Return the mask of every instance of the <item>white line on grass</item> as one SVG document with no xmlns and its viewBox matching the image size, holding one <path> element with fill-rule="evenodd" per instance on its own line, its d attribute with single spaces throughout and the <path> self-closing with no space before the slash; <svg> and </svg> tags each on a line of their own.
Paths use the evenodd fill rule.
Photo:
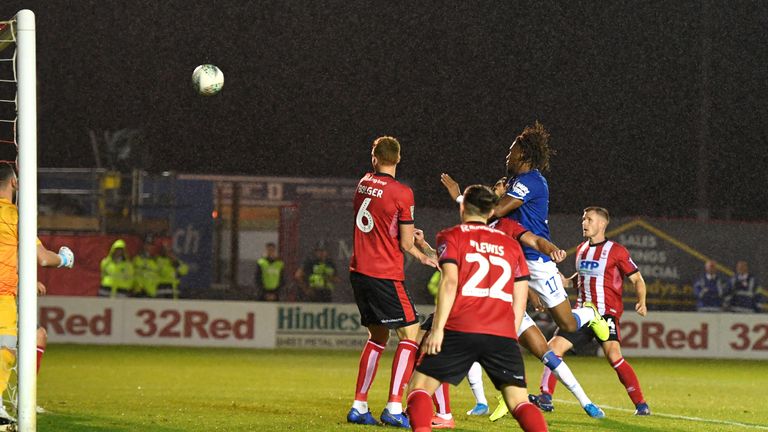
<svg viewBox="0 0 768 432">
<path fill-rule="evenodd" d="M 764 426 L 725 420 L 710 419 L 695 417 L 677 415 L 660 413 L 653 411 L 652 415 L 656 417 L 661 417 L 699 422 L 728 425 L 763 430 L 768 430 L 768 426 Z M 634 410 L 604 405 L 599 405 L 600 408 L 620 411 L 634 413 Z M 567 400 L 555 399 L 555 401 L 562 403 L 574 405 L 579 405 L 578 402 Z"/>
</svg>

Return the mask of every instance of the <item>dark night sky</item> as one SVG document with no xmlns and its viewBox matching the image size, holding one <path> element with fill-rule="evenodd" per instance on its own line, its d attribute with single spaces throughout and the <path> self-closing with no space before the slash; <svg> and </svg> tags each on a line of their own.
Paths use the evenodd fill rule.
<svg viewBox="0 0 768 432">
<path fill-rule="evenodd" d="M 702 42 L 706 30 L 711 36 L 711 131 L 709 195 L 713 216 L 768 220 L 768 157 L 765 150 L 768 139 L 768 2 L 712 2 L 710 27 L 702 25 L 703 2 L 370 2 L 282 0 L 272 2 L 218 1 L 110 1 L 4 0 L 0 12 L 6 18 L 23 6 L 36 11 L 38 22 L 40 161 L 46 167 L 95 167 L 88 130 L 143 129 L 148 149 L 143 157 L 149 170 L 231 174 L 357 177 L 368 167 L 370 141 L 381 133 L 399 137 L 404 149 L 399 176 L 415 186 L 417 204 L 450 205 L 438 179 L 441 171 L 452 173 L 461 183 L 492 182 L 504 173 L 505 150 L 522 127 L 538 118 L 551 130 L 553 147 L 558 151 L 549 174 L 552 212 L 575 213 L 588 204 L 606 205 L 616 214 L 691 217 L 697 202 L 696 178 L 700 125 Z M 190 87 L 190 73 L 199 63 L 215 63 L 227 78 L 223 93 L 209 99 L 195 94 Z"/>
</svg>

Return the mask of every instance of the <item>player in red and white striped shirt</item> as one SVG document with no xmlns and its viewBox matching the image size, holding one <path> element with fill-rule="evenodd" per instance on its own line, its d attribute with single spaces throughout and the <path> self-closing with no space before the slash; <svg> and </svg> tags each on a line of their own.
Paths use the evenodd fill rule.
<svg viewBox="0 0 768 432">
<path fill-rule="evenodd" d="M 586 302 L 593 302 L 609 324 L 610 334 L 607 341 L 601 342 L 606 358 L 615 370 L 619 379 L 626 389 L 630 398 L 636 407 L 635 415 L 650 415 L 650 410 L 643 396 L 638 379 L 633 369 L 623 357 L 620 348 L 620 321 L 623 311 L 622 293 L 624 276 L 628 278 L 633 284 L 638 296 L 638 301 L 635 307 L 636 312 L 643 317 L 647 315 L 646 298 L 646 285 L 637 267 L 624 246 L 605 238 L 605 232 L 610 220 L 609 211 L 600 207 L 587 207 L 584 211 L 582 222 L 583 235 L 588 240 L 577 247 L 576 266 L 578 273 L 579 304 Z M 582 327 L 579 331 L 571 333 L 560 333 L 550 340 L 549 345 L 553 352 L 561 357 L 570 349 L 591 341 L 595 334 L 587 327 Z M 556 382 L 549 369 L 545 369 L 542 378 L 541 387 L 542 393 L 539 397 L 538 404 L 544 410 L 552 410 L 551 398 Z"/>
</svg>

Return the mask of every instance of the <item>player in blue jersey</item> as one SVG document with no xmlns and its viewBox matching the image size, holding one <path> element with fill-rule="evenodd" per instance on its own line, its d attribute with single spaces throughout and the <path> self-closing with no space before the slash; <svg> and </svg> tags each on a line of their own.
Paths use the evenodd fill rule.
<svg viewBox="0 0 768 432">
<path fill-rule="evenodd" d="M 509 179 L 502 179 L 506 185 L 505 192 L 494 208 L 494 216 L 498 218 L 507 217 L 517 221 L 534 234 L 551 241 L 548 223 L 549 199 L 549 191 L 547 182 L 542 172 L 548 170 L 550 155 L 555 154 L 548 144 L 550 135 L 538 120 L 533 126 L 527 126 L 511 145 L 506 160 L 506 166 Z M 531 278 L 529 286 L 537 295 L 544 307 L 548 309 L 555 322 L 563 331 L 572 332 L 584 325 L 589 325 L 601 341 L 609 337 L 609 330 L 606 322 L 591 303 L 585 303 L 586 307 L 572 310 L 556 265 L 549 256 L 529 247 L 523 247 Z M 443 174 L 440 179 L 454 199 L 458 200 L 460 195 L 458 185 L 448 174 Z"/>
</svg>

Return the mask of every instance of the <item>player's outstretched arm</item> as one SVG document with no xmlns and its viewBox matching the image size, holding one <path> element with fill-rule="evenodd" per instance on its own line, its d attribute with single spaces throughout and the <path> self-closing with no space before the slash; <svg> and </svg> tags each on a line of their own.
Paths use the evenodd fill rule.
<svg viewBox="0 0 768 432">
<path fill-rule="evenodd" d="M 437 259 L 437 255 L 436 250 L 429 245 L 424 236 L 423 230 L 415 228 L 414 231 L 414 243 L 419 250 L 425 255 L 431 258 Z"/>
<path fill-rule="evenodd" d="M 49 250 L 42 245 L 42 243 L 38 243 L 37 248 L 37 258 L 39 266 L 48 267 L 61 267 L 72 268 L 74 265 L 74 254 L 68 247 L 64 246 L 60 248 L 58 253 Z"/>
<path fill-rule="evenodd" d="M 445 173 L 441 173 L 441 182 L 448 192 L 451 197 L 451 199 L 455 201 L 461 194 L 459 184 L 449 175 Z"/>
<path fill-rule="evenodd" d="M 412 224 L 399 224 L 399 245 L 401 250 L 408 253 L 425 265 L 432 267 L 438 267 L 438 264 L 436 256 L 432 257 L 426 255 L 416 246 L 415 229 Z"/>
<path fill-rule="evenodd" d="M 529 231 L 528 231 L 519 237 L 519 240 L 523 245 L 528 246 L 541 252 L 547 255 L 556 263 L 560 263 L 565 259 L 567 255 L 565 251 L 561 249 L 551 242 L 542 237 L 536 235 Z"/>
<path fill-rule="evenodd" d="M 633 284 L 636 290 L 638 298 L 638 302 L 635 307 L 638 314 L 644 317 L 647 313 L 646 300 L 646 285 L 642 276 L 639 271 L 628 277 Z"/>
<path fill-rule="evenodd" d="M 442 274 L 438 294 L 432 329 L 424 343 L 423 348 L 425 353 L 429 355 L 433 355 L 440 352 L 444 334 L 444 328 L 449 314 L 453 306 L 456 296 L 458 281 L 458 267 L 456 264 L 447 262 L 442 265 Z"/>
<path fill-rule="evenodd" d="M 523 205 L 523 201 L 519 199 L 511 197 L 512 196 L 506 194 L 501 197 L 495 206 L 493 210 L 493 215 L 498 218 L 504 217 L 518 208 Z"/>
</svg>

